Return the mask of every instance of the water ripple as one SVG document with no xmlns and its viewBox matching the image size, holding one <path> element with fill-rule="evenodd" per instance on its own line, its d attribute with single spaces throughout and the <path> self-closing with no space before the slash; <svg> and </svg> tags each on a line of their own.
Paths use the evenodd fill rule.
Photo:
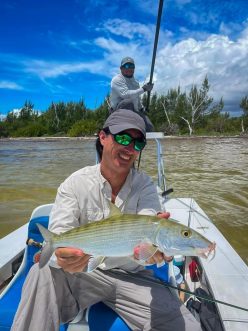
<svg viewBox="0 0 248 331">
<path fill-rule="evenodd" d="M 216 225 L 228 239 L 246 262 L 248 263 L 248 219 L 247 215 L 248 205 L 248 162 L 247 139 L 241 138 L 206 138 L 186 139 L 164 139 L 162 144 L 165 156 L 165 167 L 167 179 L 167 187 L 173 187 L 174 193 L 170 196 L 181 197 L 193 197 L 212 219 Z M 0 141 L 0 188 L 1 192 L 0 199 L 0 233 L 1 237 L 27 221 L 33 209 L 40 204 L 53 202 L 55 197 L 57 187 L 68 175 L 80 168 L 95 163 L 95 157 L 94 144 L 92 140 L 27 141 L 16 141 Z M 143 169 L 156 180 L 155 151 L 155 143 L 150 142 L 142 154 L 141 169 Z"/>
</svg>

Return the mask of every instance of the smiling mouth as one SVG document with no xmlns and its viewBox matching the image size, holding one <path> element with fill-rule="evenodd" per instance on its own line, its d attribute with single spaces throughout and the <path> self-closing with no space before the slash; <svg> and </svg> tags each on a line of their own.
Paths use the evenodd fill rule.
<svg viewBox="0 0 248 331">
<path fill-rule="evenodd" d="M 123 153 L 119 153 L 119 156 L 122 160 L 129 161 L 131 160 L 131 156 Z"/>
</svg>

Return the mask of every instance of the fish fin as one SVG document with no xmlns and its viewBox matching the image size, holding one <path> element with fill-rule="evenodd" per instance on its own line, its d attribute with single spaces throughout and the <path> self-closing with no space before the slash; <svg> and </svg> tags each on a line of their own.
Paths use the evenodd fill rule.
<svg viewBox="0 0 248 331">
<path fill-rule="evenodd" d="M 93 257 L 89 259 L 87 270 L 87 272 L 91 272 L 95 270 L 102 262 L 103 264 L 103 262 L 105 258 L 104 256 L 96 256 L 98 257 Z"/>
<path fill-rule="evenodd" d="M 213 260 L 215 258 L 216 250 L 216 244 L 214 241 L 210 246 L 210 248 L 207 258 L 209 258 L 209 262 Z"/>
<path fill-rule="evenodd" d="M 42 248 L 41 254 L 39 262 L 39 267 L 42 268 L 46 265 L 52 255 L 54 250 L 53 243 L 53 239 L 55 235 L 50 231 L 44 227 L 40 224 L 37 224 L 37 226 L 40 232 L 46 243 L 45 244 Z"/>
<path fill-rule="evenodd" d="M 203 252 L 198 255 L 198 256 L 204 259 L 207 259 L 208 258 L 206 253 Z"/>
<path fill-rule="evenodd" d="M 109 205 L 110 209 L 110 212 L 109 217 L 114 216 L 118 216 L 122 215 L 122 214 L 119 208 L 114 204 L 110 201 Z"/>
<path fill-rule="evenodd" d="M 180 224 L 182 223 L 178 220 L 172 218 L 168 218 L 167 220 L 178 224 Z"/>
<path fill-rule="evenodd" d="M 139 260 L 146 261 L 154 255 L 158 249 L 159 248 L 155 246 L 151 243 L 146 242 L 142 242 L 138 247 L 139 249 L 138 256 Z"/>
<path fill-rule="evenodd" d="M 46 228 L 40 224 L 38 223 L 36 224 L 43 238 L 46 242 L 51 242 L 53 239 L 54 234 Z"/>
<path fill-rule="evenodd" d="M 149 264 L 142 260 L 140 260 L 133 258 L 133 261 L 137 263 L 142 266 L 148 266 L 152 264 Z"/>
<path fill-rule="evenodd" d="M 145 266 L 150 266 L 155 264 L 153 263 L 149 263 L 143 260 L 136 259 L 135 257 L 131 256 L 130 255 L 130 259 L 131 259 L 140 265 Z M 159 268 L 165 265 L 166 262 L 164 260 L 156 264 L 157 268 Z"/>
<path fill-rule="evenodd" d="M 196 256 L 197 255 L 205 259 L 209 259 L 209 262 L 212 261 L 215 256 L 216 244 L 214 241 L 213 243 L 212 243 L 207 247 L 209 248 L 202 249 L 198 249 L 198 251 L 196 252 Z"/>
</svg>

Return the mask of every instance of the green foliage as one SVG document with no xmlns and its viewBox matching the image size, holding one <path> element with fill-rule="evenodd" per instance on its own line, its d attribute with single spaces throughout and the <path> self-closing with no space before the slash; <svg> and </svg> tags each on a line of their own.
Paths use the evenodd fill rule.
<svg viewBox="0 0 248 331">
<path fill-rule="evenodd" d="M 41 125 L 43 124 L 36 122 L 38 123 L 30 123 L 23 127 L 21 127 L 16 130 L 12 132 L 11 136 L 14 137 L 39 137 L 44 135 L 46 130 L 44 126 Z"/>
<path fill-rule="evenodd" d="M 187 123 L 189 130 L 189 134 L 192 134 L 197 124 L 201 122 L 207 115 L 212 115 L 212 116 L 220 114 L 220 111 L 223 109 L 224 105 L 222 97 L 218 104 L 213 104 L 213 98 L 208 96 L 208 94 L 210 87 L 207 76 L 206 76 L 199 90 L 196 85 L 193 85 L 188 95 L 185 100 L 183 112 L 180 117 Z"/>
<path fill-rule="evenodd" d="M 244 115 L 243 113 L 244 117 L 248 117 L 248 96 L 246 96 L 243 98 L 242 99 L 240 103 L 240 108 L 242 108 L 244 113 Z"/>
<path fill-rule="evenodd" d="M 97 131 L 97 124 L 95 120 L 80 120 L 75 123 L 69 131 L 68 134 L 70 137 L 74 137 L 87 136 L 95 134 Z"/>
<path fill-rule="evenodd" d="M 47 111 L 44 115 L 44 121 L 46 122 L 47 128 L 49 134 L 55 134 L 58 132 L 66 133 L 72 126 L 75 122 L 90 117 L 89 112 L 84 104 L 83 100 L 77 103 L 73 102 L 63 103 L 65 102 L 53 103 L 51 104 Z"/>
<path fill-rule="evenodd" d="M 6 122 L 1 122 L 0 120 L 0 138 L 4 138 L 9 137 L 9 129 L 8 125 L 9 126 L 7 122 L 5 121 Z"/>
<path fill-rule="evenodd" d="M 194 132 L 195 134 L 208 135 L 219 135 L 238 134 L 248 132 L 248 95 L 241 100 L 240 106 L 245 113 L 239 118 L 230 118 L 229 114 L 220 112 L 224 106 L 222 98 L 216 103 L 208 94 L 210 87 L 207 77 L 205 77 L 200 88 L 193 84 L 190 93 L 182 92 L 180 87 L 169 89 L 166 93 L 161 95 L 153 94 L 150 100 L 148 115 L 154 125 L 156 131 L 161 131 L 168 135 L 182 135 Z M 46 111 L 41 114 L 34 111 L 34 106 L 30 101 L 26 101 L 18 114 L 12 112 L 8 113 L 5 121 L 0 123 L 0 137 L 33 137 L 46 135 L 57 136 L 68 135 L 73 137 L 93 135 L 100 130 L 109 114 L 107 101 L 108 95 L 105 100 L 98 108 L 93 111 L 86 108 L 83 100 L 76 102 L 62 102 L 54 103 L 53 101 Z M 142 103 L 146 105 L 146 95 L 144 93 Z"/>
<path fill-rule="evenodd" d="M 33 109 L 34 108 L 34 104 L 31 103 L 31 101 L 26 101 L 24 105 L 20 111 L 19 118 L 21 120 L 24 122 L 29 122 L 35 119 L 38 115 Z"/>
<path fill-rule="evenodd" d="M 248 96 L 244 96 L 246 97 L 243 97 L 240 103 L 240 108 L 244 109 L 243 110 L 242 121 L 242 127 L 243 125 L 242 129 L 244 134 L 244 132 L 248 133 Z"/>
<path fill-rule="evenodd" d="M 103 125 L 109 114 L 108 106 L 107 102 L 107 98 L 109 97 L 106 97 L 104 102 L 93 112 L 94 114 L 94 118 L 97 124 L 97 131 L 99 131 L 103 126 Z"/>
</svg>

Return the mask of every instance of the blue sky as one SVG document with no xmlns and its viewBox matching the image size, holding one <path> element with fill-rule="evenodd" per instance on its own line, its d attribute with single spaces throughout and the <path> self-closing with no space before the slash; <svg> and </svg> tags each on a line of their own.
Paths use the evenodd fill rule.
<svg viewBox="0 0 248 331">
<path fill-rule="evenodd" d="M 93 109 L 101 103 L 109 91 L 111 77 L 118 72 L 121 58 L 125 56 L 133 56 L 136 62 L 136 78 L 142 83 L 149 78 L 158 4 L 158 0 L 125 0 L 121 1 L 99 0 L 0 0 L 1 19 L 0 24 L 0 115 L 21 107 L 26 100 L 30 100 L 37 110 L 45 111 L 52 101 L 78 101 L 83 98 L 88 108 Z M 239 101 L 248 93 L 248 0 L 242 0 L 191 0 L 166 0 L 164 6 L 154 76 L 154 92 L 166 94 L 169 88 L 176 88 L 180 84 L 182 90 L 188 91 L 193 84 L 200 84 L 207 74 L 211 86 L 210 93 L 217 102 L 223 95 L 225 106 L 224 110 L 234 115 L 240 115 Z"/>
</svg>

